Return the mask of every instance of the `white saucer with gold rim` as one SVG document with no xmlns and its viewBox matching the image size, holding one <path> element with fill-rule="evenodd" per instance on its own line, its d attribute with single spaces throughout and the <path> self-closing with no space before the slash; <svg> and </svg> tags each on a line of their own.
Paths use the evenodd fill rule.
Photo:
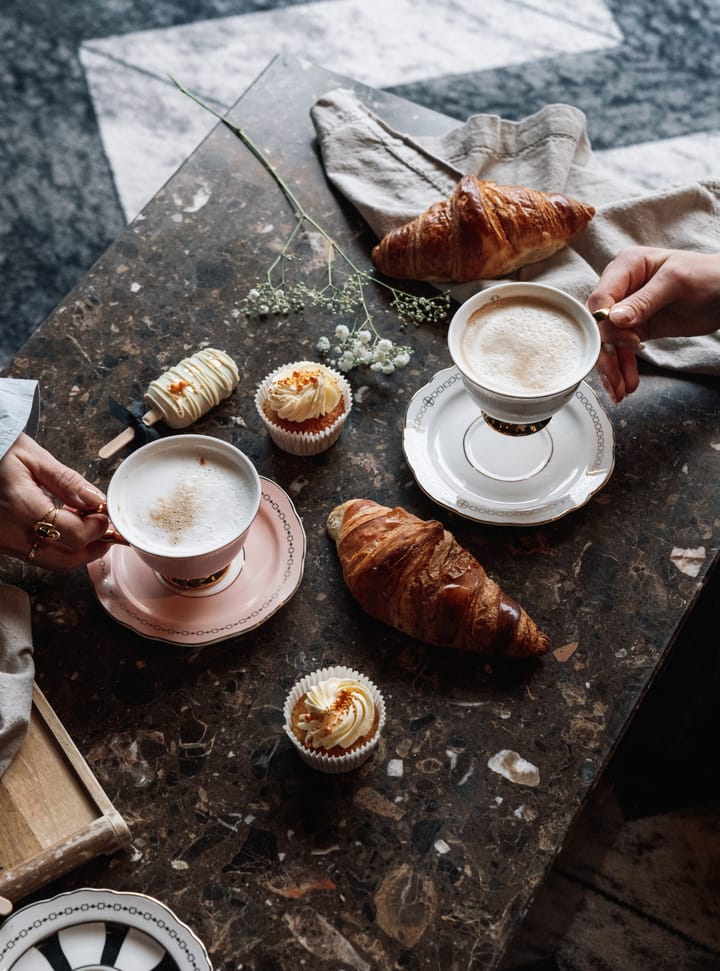
<svg viewBox="0 0 720 971">
<path fill-rule="evenodd" d="M 403 438 L 404 455 L 420 488 L 438 504 L 474 521 L 504 525 L 534 525 L 553 521 L 584 505 L 608 481 L 614 466 L 614 430 L 608 416 L 592 388 L 583 380 L 569 403 L 554 416 L 542 433 L 515 438 L 494 432 L 484 437 L 477 405 L 466 391 L 460 371 L 452 366 L 435 374 L 413 397 L 407 410 Z M 486 450 L 492 449 L 492 461 L 486 463 Z"/>
</svg>

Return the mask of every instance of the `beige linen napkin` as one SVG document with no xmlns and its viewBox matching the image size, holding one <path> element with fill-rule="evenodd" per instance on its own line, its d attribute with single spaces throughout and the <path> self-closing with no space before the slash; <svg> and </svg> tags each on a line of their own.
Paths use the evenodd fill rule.
<svg viewBox="0 0 720 971">
<path fill-rule="evenodd" d="M 31 626 L 30 600 L 26 593 L 17 587 L 0 584 L 0 777 L 4 773 L 25 738 L 31 712 L 34 672 L 33 648 Z"/>
<path fill-rule="evenodd" d="M 607 263 L 626 245 L 640 244 L 708 252 L 720 252 L 720 182 L 699 182 L 651 193 L 604 171 L 590 145 L 584 113 L 569 105 L 553 104 L 516 123 L 493 115 L 476 115 L 438 137 L 413 138 L 392 128 L 350 91 L 339 87 L 316 101 L 311 111 L 327 176 L 363 216 L 379 238 L 424 211 L 431 204 L 450 195 L 461 175 L 468 174 L 505 184 L 520 184 L 548 192 L 561 191 L 595 207 L 597 213 L 585 231 L 551 259 L 518 270 L 510 279 L 534 280 L 560 287 L 584 302 Z M 720 334 L 707 337 L 646 342 L 642 356 L 656 365 L 689 371 L 720 374 Z M 448 287 L 459 302 L 494 280 Z"/>
</svg>

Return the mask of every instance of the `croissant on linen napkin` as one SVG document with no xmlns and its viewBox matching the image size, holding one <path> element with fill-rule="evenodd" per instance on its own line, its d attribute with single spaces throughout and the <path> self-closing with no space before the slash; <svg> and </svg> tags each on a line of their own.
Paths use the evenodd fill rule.
<svg viewBox="0 0 720 971">
<path fill-rule="evenodd" d="M 561 193 L 546 193 L 520 186 L 503 186 L 471 176 L 463 176 L 450 198 L 435 203 L 412 221 L 389 232 L 372 251 L 371 258 L 376 268 L 386 276 L 429 282 L 465 282 L 506 276 L 525 265 L 547 259 L 565 246 L 571 239 L 585 228 L 594 214 L 594 209 Z"/>
<path fill-rule="evenodd" d="M 448 118 L 445 135 L 415 138 L 394 129 L 372 111 L 350 90 L 337 88 L 316 101 L 311 111 L 327 176 L 363 216 L 380 240 L 451 194 L 466 174 L 507 186 L 526 186 L 546 193 L 561 192 L 596 209 L 586 229 L 550 258 L 517 269 L 511 279 L 532 280 L 557 286 L 584 302 L 607 263 L 626 245 L 640 244 L 706 252 L 720 252 L 720 182 L 702 181 L 650 193 L 603 170 L 591 148 L 584 114 L 570 105 L 552 104 L 516 123 L 493 115 L 474 115 L 462 126 Z M 720 375 L 720 336 L 716 335 L 649 341 L 640 355 L 657 366 Z M 461 302 L 489 281 L 479 280 L 447 288 Z"/>
<path fill-rule="evenodd" d="M 32 704 L 34 668 L 30 605 L 29 598 L 25 592 L 14 586 L 0 584 L 0 777 L 5 772 L 24 739 L 28 728 Z"/>
</svg>

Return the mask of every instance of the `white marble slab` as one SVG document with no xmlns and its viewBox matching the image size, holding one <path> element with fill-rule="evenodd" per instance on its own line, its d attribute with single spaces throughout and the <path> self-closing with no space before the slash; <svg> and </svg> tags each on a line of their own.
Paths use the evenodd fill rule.
<svg viewBox="0 0 720 971">
<path fill-rule="evenodd" d="M 129 222 L 135 217 L 201 142 L 216 123 L 213 117 L 167 82 L 136 71 L 105 57 L 83 49 L 82 59 L 95 108 L 104 149 L 111 168 L 121 208 Z M 225 109 L 226 105 L 216 104 L 217 108 Z"/>
<path fill-rule="evenodd" d="M 566 52 L 574 53 L 616 46 L 622 37 L 603 0 L 576 0 L 570 16 L 560 0 L 537 0 L 533 3 L 499 0 L 489 3 L 467 0 L 444 3 L 430 0 L 323 0 L 317 2 L 207 21 L 161 30 L 150 30 L 85 41 L 80 52 L 97 113 L 103 143 L 114 174 L 120 202 L 129 220 L 135 216 L 213 126 L 213 119 L 181 95 L 167 80 L 169 74 L 220 108 L 230 107 L 277 53 L 292 53 L 378 88 L 522 63 Z"/>
<path fill-rule="evenodd" d="M 720 180 L 720 171 L 717 160 L 720 156 L 720 132 L 702 132 L 652 142 L 642 143 L 596 153 L 603 165 L 623 178 L 629 177 L 642 188 L 652 190 L 700 180 Z"/>
<path fill-rule="evenodd" d="M 186 76 L 201 93 L 231 104 L 277 53 L 297 54 L 365 83 L 382 87 L 524 62 L 558 53 L 594 50 L 617 44 L 622 37 L 603 0 L 577 0 L 570 17 L 557 0 L 536 0 L 535 4 L 506 0 L 481 3 L 476 0 L 455 0 L 451 3 L 426 0 L 321 0 L 309 3 L 205 21 L 165 29 L 144 31 L 87 41 L 82 46 L 155 76 Z"/>
</svg>

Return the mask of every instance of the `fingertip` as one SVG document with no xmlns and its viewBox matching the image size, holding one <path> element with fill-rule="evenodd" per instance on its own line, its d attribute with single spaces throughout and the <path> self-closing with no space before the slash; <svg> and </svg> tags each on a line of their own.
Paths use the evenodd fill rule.
<svg viewBox="0 0 720 971">
<path fill-rule="evenodd" d="M 632 393 L 636 391 L 639 386 L 639 375 L 633 374 L 625 377 L 625 382 L 627 393 Z"/>
<path fill-rule="evenodd" d="M 604 389 L 614 404 L 619 404 L 621 399 L 615 389 L 607 375 L 601 372 L 599 374 L 602 385 Z"/>
<path fill-rule="evenodd" d="M 104 494 L 93 486 L 87 483 L 78 488 L 77 497 L 78 508 L 87 513 L 90 512 L 105 513 L 105 508 L 106 498 Z"/>
<path fill-rule="evenodd" d="M 634 309 L 630 305 L 626 304 L 618 303 L 611 308 L 609 315 L 609 320 L 614 326 L 623 327 L 631 326 L 636 316 Z"/>
<path fill-rule="evenodd" d="M 618 354 L 618 361 L 625 394 L 631 394 L 638 388 L 640 380 L 635 352 L 627 348 L 620 348 Z"/>
</svg>

